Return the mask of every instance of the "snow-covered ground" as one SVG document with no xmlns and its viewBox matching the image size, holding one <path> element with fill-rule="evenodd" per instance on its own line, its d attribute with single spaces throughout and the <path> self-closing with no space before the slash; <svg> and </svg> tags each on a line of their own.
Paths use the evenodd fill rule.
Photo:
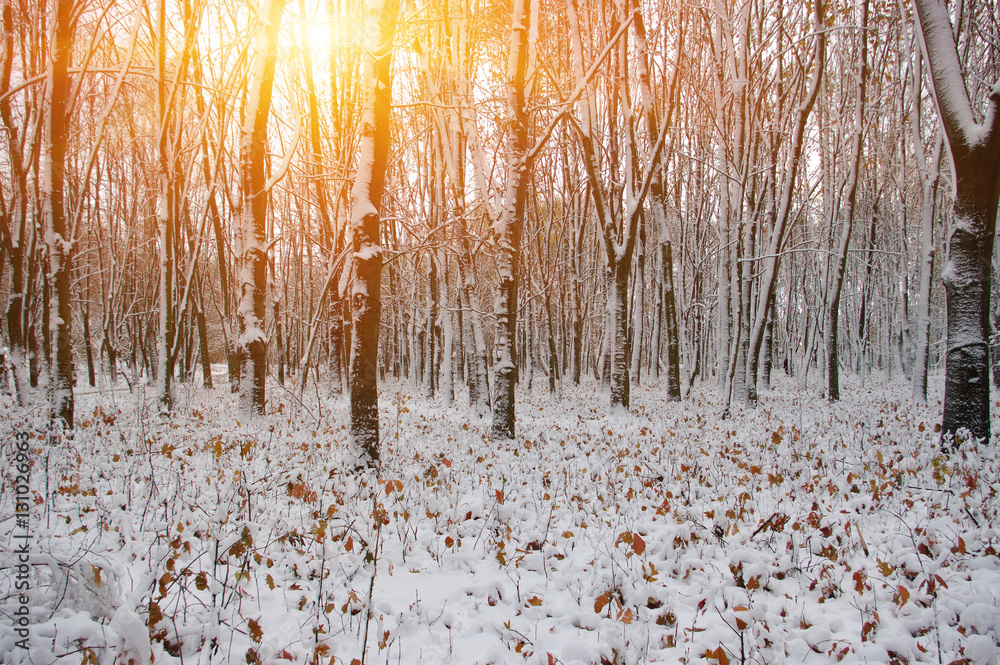
<svg viewBox="0 0 1000 665">
<path fill-rule="evenodd" d="M 269 386 L 269 416 L 242 422 L 229 391 L 179 387 L 176 413 L 167 420 L 155 415 L 155 399 L 120 391 L 80 396 L 75 437 L 53 444 L 34 434 L 42 419 L 5 403 L 0 412 L 4 482 L 0 500 L 0 661 L 8 663 L 479 663 L 995 663 L 1000 653 L 1000 540 L 994 528 L 1000 508 L 997 445 L 968 446 L 946 457 L 935 443 L 941 396 L 925 407 L 910 401 L 908 383 L 870 380 L 863 386 L 848 379 L 836 406 L 786 380 L 763 397 L 761 407 L 724 420 L 713 387 L 701 386 L 683 404 L 667 404 L 655 386 L 634 387 L 632 413 L 607 416 L 607 400 L 590 384 L 553 399 L 540 392 L 518 396 L 518 440 L 501 445 L 488 440 L 489 423 L 462 406 L 446 407 L 407 384 L 382 385 L 383 468 L 379 475 L 356 471 L 343 401 L 298 401 L 292 393 Z M 18 648 L 15 521 L 16 433 L 31 433 L 31 650 Z"/>
</svg>

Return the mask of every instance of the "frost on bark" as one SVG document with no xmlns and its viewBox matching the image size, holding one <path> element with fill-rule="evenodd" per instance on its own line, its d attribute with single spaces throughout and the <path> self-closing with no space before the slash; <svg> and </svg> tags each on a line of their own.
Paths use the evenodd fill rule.
<svg viewBox="0 0 1000 665">
<path fill-rule="evenodd" d="M 14 57 L 13 42 L 14 34 L 12 0 L 3 0 L 0 9 L 2 13 L 2 30 L 0 40 L 0 117 L 7 140 L 10 170 L 12 197 L 0 207 L 0 242 L 10 261 L 11 267 L 8 302 L 6 314 L 7 331 L 10 348 L 10 365 L 14 380 L 16 395 L 19 405 L 24 406 L 28 403 L 27 356 L 23 331 L 26 282 L 25 275 L 25 252 L 27 225 L 27 173 L 22 154 L 19 125 L 14 117 L 8 94 Z"/>
<path fill-rule="evenodd" d="M 753 325 L 749 339 L 746 370 L 746 379 L 748 383 L 747 402 L 752 407 L 756 407 L 758 398 L 756 387 L 757 374 L 767 314 L 775 299 L 780 251 L 791 216 L 792 199 L 803 150 L 804 137 L 807 121 L 816 101 L 819 91 L 825 64 L 825 33 L 818 29 L 814 38 L 814 47 L 809 66 L 812 72 L 805 96 L 799 107 L 790 141 L 790 150 L 787 158 L 781 198 L 768 242 L 757 304 L 754 313 Z M 815 26 L 822 26 L 824 22 L 824 7 L 822 2 L 817 2 L 814 7 Z M 800 380 L 805 380 L 804 371 Z"/>
<path fill-rule="evenodd" d="M 354 443 L 367 454 L 369 464 L 377 464 L 379 457 L 379 437 L 377 368 L 381 308 L 380 283 L 383 261 L 380 239 L 381 212 L 390 143 L 391 109 L 391 57 L 399 7 L 398 0 L 371 0 L 368 6 L 363 81 L 364 106 L 361 124 L 361 154 L 353 190 L 353 211 L 351 225 L 354 281 L 350 292 L 353 329 L 351 343 L 350 381 L 351 433 Z"/>
<path fill-rule="evenodd" d="M 826 350 L 827 378 L 828 390 L 827 397 L 830 402 L 839 401 L 839 360 L 838 345 L 840 310 L 840 305 L 850 237 L 853 224 L 857 195 L 857 186 L 861 161 L 865 98 L 867 75 L 867 57 L 868 37 L 867 32 L 868 10 L 868 1 L 862 2 L 859 35 L 861 42 L 856 89 L 853 132 L 846 189 L 846 199 L 844 203 L 843 222 L 831 288 L 832 292 L 828 309 L 826 327 L 828 336 Z"/>
<path fill-rule="evenodd" d="M 913 109 L 910 113 L 914 150 L 921 191 L 921 237 L 919 295 L 914 358 L 912 372 L 913 399 L 922 403 L 927 403 L 927 385 L 930 343 L 930 321 L 933 267 L 936 250 L 934 240 L 934 219 L 940 171 L 939 166 L 943 145 L 943 135 L 938 131 L 932 154 L 928 157 L 925 153 L 920 131 L 921 119 L 921 57 L 918 50 L 914 58 Z"/>
<path fill-rule="evenodd" d="M 159 328 L 157 340 L 158 390 L 161 409 L 168 412 L 172 407 L 172 382 L 174 367 L 171 361 L 174 341 L 174 237 L 175 221 L 173 217 L 174 207 L 173 159 L 171 153 L 171 105 L 168 100 L 168 93 L 166 77 L 166 52 L 167 48 L 165 3 L 161 0 L 157 5 L 156 56 L 155 78 L 157 87 L 156 102 L 159 125 L 158 156 L 158 186 L 157 216 L 159 247 Z"/>
<path fill-rule="evenodd" d="M 66 427 L 72 428 L 74 419 L 73 366 L 71 334 L 71 313 L 70 288 L 72 244 L 64 206 L 64 172 L 67 145 L 71 87 L 68 72 L 71 56 L 75 17 L 73 0 L 55 0 L 53 8 L 54 20 L 46 86 L 46 136 L 44 146 L 43 207 L 51 294 L 49 302 L 49 330 L 55 363 L 51 381 L 51 404 L 53 417 L 61 419 Z"/>
<path fill-rule="evenodd" d="M 498 240 L 497 265 L 499 276 L 496 299 L 497 337 L 494 370 L 492 435 L 494 439 L 514 439 L 514 389 L 516 381 L 516 344 L 518 289 L 518 261 L 525 214 L 528 180 L 527 147 L 527 114 L 525 100 L 525 84 L 529 50 L 528 46 L 532 7 L 529 0 L 514 0 L 507 77 L 508 142 L 507 147 L 509 161 L 504 206 L 496 226 Z"/>
<path fill-rule="evenodd" d="M 630 398 L 628 345 L 628 308 L 629 278 L 638 236 L 640 215 L 647 196 L 658 173 L 658 163 L 665 139 L 664 125 L 658 136 L 654 137 L 644 161 L 640 159 L 637 116 L 629 113 L 621 129 L 610 123 L 606 129 L 601 127 L 598 102 L 585 72 L 583 37 L 576 2 L 567 4 L 571 36 L 571 51 L 578 89 L 588 90 L 577 106 L 580 119 L 575 123 L 581 144 L 591 197 L 600 231 L 600 238 L 610 282 L 607 303 L 606 353 L 605 367 L 609 370 L 611 409 L 628 408 Z M 611 54 L 608 69 L 619 82 L 629 79 L 629 52 L 625 28 L 636 19 L 632 16 L 610 41 L 607 52 Z M 619 104 L 628 108 L 630 91 L 623 85 L 617 85 L 608 90 L 606 103 L 613 108 Z M 620 169 L 625 175 L 608 183 L 601 157 L 607 153 L 606 170 L 614 174 Z M 605 129 L 605 135 L 598 139 L 595 132 Z M 615 29 L 620 24 L 612 22 L 611 28 Z"/>
<path fill-rule="evenodd" d="M 266 300 L 267 254 L 266 220 L 268 205 L 266 150 L 267 144 L 267 123 L 270 110 L 277 50 L 278 31 L 285 0 L 273 0 L 262 4 L 246 114 L 240 145 L 242 200 L 240 219 L 241 243 L 238 316 L 240 323 L 240 334 L 237 345 L 241 362 L 240 403 L 242 410 L 260 414 L 264 412 L 267 359 L 267 341 L 264 329 Z"/>
<path fill-rule="evenodd" d="M 947 8 L 942 0 L 913 0 L 923 37 L 923 47 L 930 69 L 934 95 L 945 131 L 954 173 L 954 218 L 948 242 L 948 257 L 943 270 L 947 307 L 947 342 L 945 396 L 942 428 L 945 441 L 965 429 L 974 437 L 988 440 L 990 435 L 989 323 L 991 263 L 1000 186 L 1000 80 L 994 83 L 983 122 L 978 122 L 965 83 Z"/>
</svg>

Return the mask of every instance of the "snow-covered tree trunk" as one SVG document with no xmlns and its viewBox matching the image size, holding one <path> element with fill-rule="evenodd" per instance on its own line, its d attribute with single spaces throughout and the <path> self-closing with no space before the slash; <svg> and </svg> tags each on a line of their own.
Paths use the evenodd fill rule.
<svg viewBox="0 0 1000 665">
<path fill-rule="evenodd" d="M 773 364 L 773 341 L 775 310 L 775 303 L 772 302 L 765 327 L 761 353 L 762 357 L 760 368 L 760 376 L 759 380 L 761 392 L 768 392 L 771 388 L 771 379 Z"/>
<path fill-rule="evenodd" d="M 994 83 L 982 122 L 978 122 L 965 83 L 947 7 L 943 0 L 913 0 L 923 37 L 923 44 L 930 69 L 934 95 L 945 131 L 955 177 L 954 218 L 948 243 L 948 256 L 943 272 L 948 311 L 945 397 L 942 428 L 944 437 L 956 436 L 964 428 L 973 437 L 989 440 L 990 435 L 989 312 L 991 265 L 1000 187 L 1000 80 Z"/>
<path fill-rule="evenodd" d="M 508 122 L 507 155 L 508 162 L 506 190 L 503 208 L 496 223 L 498 283 L 495 306 L 497 325 L 494 366 L 492 435 L 495 440 L 514 439 L 514 390 L 517 377 L 516 341 L 518 297 L 518 267 L 528 185 L 526 83 L 532 7 L 531 0 L 514 0 L 506 84 Z"/>
<path fill-rule="evenodd" d="M 259 23 L 244 124 L 240 144 L 242 191 L 242 206 L 240 214 L 240 231 L 241 235 L 238 315 L 240 322 L 240 334 L 237 345 L 241 361 L 240 402 L 243 411 L 262 414 L 264 410 L 267 367 L 267 341 L 265 331 L 265 316 L 267 285 L 267 262 L 268 244 L 266 223 L 269 195 L 266 185 L 267 163 L 267 124 L 270 111 L 277 51 L 277 38 L 285 0 L 265 0 L 260 7 Z"/>
<path fill-rule="evenodd" d="M 19 404 L 24 407 L 29 401 L 29 383 L 27 375 L 27 353 L 23 331 L 25 294 L 27 286 L 25 273 L 27 234 L 27 171 L 24 164 L 21 141 L 21 129 L 12 112 L 11 100 L 8 94 L 14 58 L 13 44 L 14 36 L 12 0 L 4 0 L 0 6 L 0 18 L 2 25 L 0 36 L 0 116 L 7 141 L 12 197 L 0 211 L 0 238 L 11 265 L 6 316 L 8 338 L 10 349 L 10 365 L 14 380 L 16 396 Z"/>
<path fill-rule="evenodd" d="M 463 305 L 463 311 L 467 312 L 465 329 L 466 333 L 466 342 L 469 348 L 466 353 L 467 377 L 470 405 L 480 417 L 485 416 L 490 410 L 490 394 L 487 361 L 487 348 L 482 324 L 480 304 L 476 291 L 473 270 L 471 266 L 471 253 L 467 235 L 464 231 L 458 258 L 458 277 Z"/>
<path fill-rule="evenodd" d="M 789 153 L 786 164 L 780 202 L 765 254 L 763 274 L 760 284 L 749 341 L 746 374 L 748 381 L 756 381 L 767 311 L 774 299 L 779 263 L 779 253 L 790 217 L 793 194 L 801 160 L 806 124 L 818 95 L 825 63 L 825 34 L 820 28 L 824 23 L 823 3 L 819 0 L 814 4 L 816 30 L 813 53 L 805 71 L 812 70 L 805 96 L 799 106 L 790 140 Z M 750 406 L 756 406 L 756 389 L 748 394 Z"/>
<path fill-rule="evenodd" d="M 929 162 L 925 154 L 919 130 L 919 91 L 920 79 L 918 66 L 916 70 L 914 97 L 918 107 L 911 111 L 912 118 L 913 140 L 921 189 L 921 239 L 919 291 L 914 359 L 912 373 L 913 398 L 919 402 L 927 402 L 931 299 L 933 268 L 935 251 L 934 238 L 934 220 L 939 174 L 938 162 L 943 145 L 943 137 L 939 136 Z"/>
<path fill-rule="evenodd" d="M 449 406 L 454 403 L 454 366 L 453 362 L 455 333 L 454 335 L 453 315 L 449 305 L 448 260 L 447 254 L 443 250 L 439 250 L 437 259 L 443 268 L 441 276 L 441 290 L 440 299 L 443 305 L 440 317 L 440 326 L 442 334 L 442 358 L 440 372 L 439 389 L 443 394 L 445 404 Z"/>
<path fill-rule="evenodd" d="M 54 0 L 52 12 L 53 19 L 46 86 L 46 129 L 43 147 L 43 176 L 42 191 L 46 246 L 48 254 L 48 277 L 51 287 L 48 316 L 55 365 L 50 384 L 52 417 L 61 419 L 65 427 L 72 428 L 74 424 L 74 408 L 71 292 L 70 287 L 73 238 L 66 217 L 64 199 L 65 162 L 69 135 L 69 115 L 71 103 L 71 89 L 69 72 L 76 16 L 73 0 Z"/>
<path fill-rule="evenodd" d="M 868 19 L 868 0 L 864 0 L 862 4 L 859 31 L 861 46 L 859 54 L 854 113 L 854 123 L 846 187 L 846 196 L 843 205 L 843 220 L 831 287 L 832 292 L 829 299 L 826 328 L 827 332 L 826 358 L 827 374 L 827 399 L 832 402 L 840 400 L 839 381 L 839 359 L 838 344 L 841 295 L 857 196 L 857 186 L 861 162 L 866 86 L 867 81 Z"/>
<path fill-rule="evenodd" d="M 611 359 L 610 384 L 610 400 L 612 409 L 619 407 L 628 408 L 630 401 L 630 378 L 628 368 L 628 300 L 630 261 L 619 260 L 611 267 L 612 275 L 609 294 L 607 302 L 608 326 L 611 332 L 610 349 Z"/>
<path fill-rule="evenodd" d="M 156 102 L 158 125 L 158 191 L 156 205 L 156 214 L 158 233 L 159 271 L 159 326 L 157 340 L 157 391 L 161 409 L 168 413 L 172 407 L 172 387 L 173 369 L 171 361 L 175 333 L 174 318 L 174 236 L 175 222 L 173 218 L 174 208 L 173 174 L 174 160 L 171 154 L 172 116 L 166 77 L 166 52 L 167 48 L 165 0 L 159 0 L 156 9 L 156 33 L 155 38 L 156 62 L 154 74 L 156 85 Z"/>
<path fill-rule="evenodd" d="M 391 60 L 399 8 L 399 0 L 370 0 L 367 11 L 366 46 L 362 87 L 364 102 L 360 131 L 361 152 L 352 193 L 353 209 L 351 224 L 352 255 L 354 280 L 350 292 L 353 330 L 352 334 L 350 395 L 351 417 L 350 429 L 353 441 L 365 454 L 370 465 L 378 464 L 379 459 L 378 356 L 381 310 L 381 277 L 383 258 L 380 242 L 381 214 L 391 136 Z"/>
<path fill-rule="evenodd" d="M 667 348 L 667 401 L 680 401 L 682 397 L 682 390 L 680 374 L 680 339 L 678 318 L 677 314 L 675 281 L 673 274 L 673 260 L 672 243 L 668 241 L 661 245 L 663 277 L 664 285 L 664 325 L 666 330 Z"/>
<path fill-rule="evenodd" d="M 629 368 L 631 383 L 638 386 L 641 379 L 641 363 L 643 344 L 645 313 L 644 301 L 645 287 L 645 256 L 646 242 L 645 226 L 640 220 L 640 238 L 637 244 L 637 251 L 638 255 L 635 261 L 635 271 L 632 281 L 632 305 L 631 309 L 632 321 L 629 333 L 631 338 Z"/>
</svg>

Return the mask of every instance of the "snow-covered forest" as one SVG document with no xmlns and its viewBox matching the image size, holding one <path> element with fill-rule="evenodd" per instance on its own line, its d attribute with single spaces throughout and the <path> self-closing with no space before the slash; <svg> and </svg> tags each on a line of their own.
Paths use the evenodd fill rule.
<svg viewBox="0 0 1000 665">
<path fill-rule="evenodd" d="M 3 0 L 0 54 L 0 345 L 0 523 L 0 662 L 21 663 L 667 663 L 1000 663 L 1000 497 L 990 386 L 1000 383 L 1000 289 L 994 250 L 1000 182 L 1000 8 L 996 0 L 434 0 L 232 0 Z"/>
</svg>

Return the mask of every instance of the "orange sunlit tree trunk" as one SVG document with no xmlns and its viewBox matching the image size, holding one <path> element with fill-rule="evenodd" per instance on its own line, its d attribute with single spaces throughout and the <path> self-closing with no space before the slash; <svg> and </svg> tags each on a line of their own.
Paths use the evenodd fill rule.
<svg viewBox="0 0 1000 665">
<path fill-rule="evenodd" d="M 361 123 L 361 154 L 352 194 L 354 205 L 351 224 L 354 280 L 351 290 L 351 303 L 353 327 L 350 370 L 351 435 L 355 445 L 362 449 L 371 465 L 377 464 L 379 459 L 379 437 L 377 367 L 381 311 L 380 286 L 383 259 L 380 241 L 381 212 L 391 135 L 391 57 L 399 9 L 399 0 L 370 0 L 367 19 L 363 82 L 364 108 Z"/>
<path fill-rule="evenodd" d="M 69 73 L 76 16 L 73 0 L 55 0 L 53 10 L 53 22 L 46 87 L 46 137 L 43 147 L 44 155 L 43 200 L 51 289 L 49 317 L 55 364 L 51 379 L 51 409 L 53 417 L 60 419 L 66 427 L 72 428 L 74 423 L 73 366 L 71 330 L 72 319 L 70 282 L 73 237 L 67 223 L 64 198 L 65 169 L 71 101 L 71 90 Z"/>
<path fill-rule="evenodd" d="M 267 125 L 271 104 L 277 48 L 278 31 L 285 0 L 273 0 L 261 4 L 257 43 L 259 49 L 252 66 L 249 96 L 240 147 L 242 189 L 241 232 L 242 236 L 241 269 L 239 275 L 239 312 L 241 332 L 238 345 L 241 360 L 240 403 L 243 410 L 262 414 L 264 410 L 267 363 L 267 342 L 264 329 L 268 243 L 266 235 L 266 219 L 269 199 L 266 184 L 266 166 Z"/>
<path fill-rule="evenodd" d="M 497 334 L 494 376 L 492 433 L 493 439 L 514 439 L 514 391 L 517 367 L 516 348 L 518 285 L 518 265 L 529 177 L 526 155 L 528 147 L 526 96 L 526 74 L 529 52 L 528 40 L 531 21 L 531 0 L 514 0 L 507 74 L 508 152 L 507 180 L 504 206 L 496 225 L 498 239 L 497 264 L 499 276 L 496 301 Z"/>
</svg>

